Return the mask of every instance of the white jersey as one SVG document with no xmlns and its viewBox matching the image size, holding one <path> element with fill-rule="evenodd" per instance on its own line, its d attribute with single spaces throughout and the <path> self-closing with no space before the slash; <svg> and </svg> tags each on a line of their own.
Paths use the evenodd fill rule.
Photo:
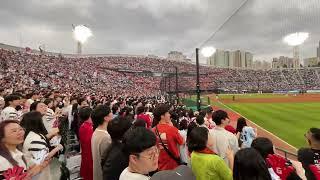
<svg viewBox="0 0 320 180">
<path fill-rule="evenodd" d="M 4 108 L 1 113 L 0 117 L 0 121 L 9 120 L 19 120 L 18 113 L 16 109 L 12 107 L 8 106 L 9 107 Z"/>
</svg>

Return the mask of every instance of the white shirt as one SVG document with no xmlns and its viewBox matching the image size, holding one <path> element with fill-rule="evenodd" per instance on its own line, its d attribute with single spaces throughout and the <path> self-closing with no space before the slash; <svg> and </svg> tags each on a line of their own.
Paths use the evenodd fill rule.
<svg viewBox="0 0 320 180">
<path fill-rule="evenodd" d="M 123 170 L 120 176 L 119 180 L 149 180 L 150 178 L 149 176 L 141 175 L 143 174 L 133 173 L 128 170 L 128 166 L 127 168 Z"/>
<path fill-rule="evenodd" d="M 16 151 L 11 152 L 10 151 L 11 155 L 15 161 L 17 161 L 19 167 L 23 167 L 26 171 L 27 167 L 22 157 L 23 157 L 23 153 L 18 150 L 14 150 Z M 11 163 L 6 159 L 4 157 L 0 156 L 0 171 L 4 171 L 8 170 L 8 169 L 13 167 Z"/>
<path fill-rule="evenodd" d="M 47 109 L 47 113 L 43 116 L 42 121 L 43 119 L 43 123 L 47 131 L 50 132 L 53 126 L 53 124 L 55 120 L 55 114 L 53 110 L 49 108 Z"/>
<path fill-rule="evenodd" d="M 15 108 L 9 106 L 5 108 L 4 108 L 1 113 L 0 118 L 0 122 L 6 120 L 19 120 L 18 117 L 18 113 Z"/>
<path fill-rule="evenodd" d="M 32 159 L 34 159 L 34 157 L 37 157 L 37 153 L 42 150 L 44 149 L 48 152 L 49 150 L 47 146 L 48 146 L 46 141 L 45 138 L 40 135 L 35 133 L 32 131 L 30 131 L 27 136 L 23 144 L 23 152 L 25 155 L 25 156 L 28 166 L 35 164 Z M 33 177 L 33 180 L 51 180 L 50 165 L 46 167 L 39 173 L 39 174 Z"/>
<path fill-rule="evenodd" d="M 229 162 L 226 156 L 226 152 L 228 147 L 230 147 L 232 151 L 233 149 L 234 154 L 239 150 L 238 141 L 236 136 L 223 128 L 219 127 L 215 127 L 214 129 L 210 130 L 209 129 L 209 134 L 214 138 L 214 142 L 213 149 L 221 158 L 223 158 L 227 165 L 229 165 Z"/>
<path fill-rule="evenodd" d="M 181 161 L 189 164 L 188 148 L 187 147 L 186 143 L 183 145 L 179 145 L 180 157 Z M 187 130 L 179 130 L 179 134 L 181 135 L 184 140 L 185 143 L 187 139 Z"/>
</svg>

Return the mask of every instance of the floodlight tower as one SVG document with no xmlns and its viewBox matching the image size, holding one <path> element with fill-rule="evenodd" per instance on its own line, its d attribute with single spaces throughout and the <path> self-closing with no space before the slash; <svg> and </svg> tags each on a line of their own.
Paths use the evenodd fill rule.
<svg viewBox="0 0 320 180">
<path fill-rule="evenodd" d="M 72 25 L 73 29 L 73 33 L 74 37 L 77 42 L 77 54 L 81 54 L 82 52 L 82 48 L 83 44 L 87 41 L 88 38 L 92 36 L 92 32 L 87 26 L 83 25 L 78 25 L 76 26 Z"/>
<path fill-rule="evenodd" d="M 201 107 L 200 90 L 200 81 L 199 64 L 199 48 L 196 48 L 196 86 L 197 102 L 197 109 L 199 112 Z M 201 49 L 201 54 L 205 57 L 207 58 L 211 56 L 215 53 L 216 49 L 213 47 L 205 47 Z"/>
<path fill-rule="evenodd" d="M 300 65 L 300 50 L 299 46 L 304 43 L 307 38 L 308 40 L 309 34 L 310 33 L 304 32 L 297 32 L 295 33 L 289 34 L 284 37 L 283 40 L 284 42 L 290 46 L 293 46 L 293 58 L 298 61 L 296 65 L 294 66 L 299 67 Z"/>
</svg>

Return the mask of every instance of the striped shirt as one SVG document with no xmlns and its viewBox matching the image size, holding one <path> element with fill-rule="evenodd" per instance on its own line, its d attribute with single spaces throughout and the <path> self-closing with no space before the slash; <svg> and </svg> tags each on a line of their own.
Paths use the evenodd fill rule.
<svg viewBox="0 0 320 180">
<path fill-rule="evenodd" d="M 18 117 L 18 113 L 16 109 L 12 107 L 8 106 L 9 107 L 4 108 L 1 113 L 0 118 L 0 122 L 6 120 L 19 120 Z"/>
<path fill-rule="evenodd" d="M 42 121 L 43 119 L 43 123 L 47 131 L 50 132 L 53 127 L 53 124 L 55 120 L 55 114 L 53 110 L 49 108 L 47 109 L 47 113 L 43 116 Z"/>
<path fill-rule="evenodd" d="M 34 133 L 33 131 L 30 131 L 27 136 L 23 144 L 23 152 L 25 155 L 25 156 L 28 166 L 30 166 L 34 164 L 34 159 L 37 159 L 38 153 L 43 150 L 45 150 L 48 152 L 49 152 L 49 148 L 48 150 L 49 145 L 47 144 L 46 139 L 43 135 Z M 47 180 L 51 180 L 50 170 L 50 166 L 47 166 L 46 168 L 41 171 L 41 173 L 34 177 L 33 178 L 33 179 L 40 180 L 44 179 Z"/>
</svg>

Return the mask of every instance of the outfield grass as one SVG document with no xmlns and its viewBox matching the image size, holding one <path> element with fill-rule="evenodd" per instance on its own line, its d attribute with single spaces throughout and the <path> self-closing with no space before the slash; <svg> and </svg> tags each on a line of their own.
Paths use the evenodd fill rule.
<svg viewBox="0 0 320 180">
<path fill-rule="evenodd" d="M 304 137 L 304 133 L 311 127 L 320 127 L 320 103 L 314 103 L 308 102 L 310 103 L 237 103 L 227 104 L 227 106 L 241 114 L 252 121 L 276 135 L 290 144 L 298 148 L 306 146 L 306 143 Z"/>
</svg>

